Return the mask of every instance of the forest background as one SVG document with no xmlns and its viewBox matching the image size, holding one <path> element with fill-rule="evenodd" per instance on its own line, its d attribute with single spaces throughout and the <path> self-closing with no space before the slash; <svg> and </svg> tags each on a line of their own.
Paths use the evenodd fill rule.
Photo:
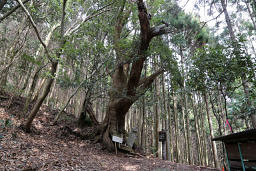
<svg viewBox="0 0 256 171">
<path fill-rule="evenodd" d="M 0 71 L 1 75 L 0 82 L 1 89 L 12 94 L 26 97 L 23 113 L 20 117 L 23 121 L 23 127 L 28 133 L 42 104 L 45 104 L 58 111 L 53 122 L 69 119 L 65 113 L 73 113 L 77 119 L 79 126 L 91 124 L 95 126 L 95 135 L 110 151 L 114 147 L 110 136 L 117 134 L 125 134 L 136 128 L 138 139 L 136 143 L 143 151 L 161 157 L 161 144 L 158 140 L 158 132 L 163 129 L 167 131 L 167 159 L 172 161 L 191 164 L 220 167 L 220 163 L 223 159 L 223 150 L 221 145 L 211 141 L 211 138 L 256 127 L 256 120 L 255 107 L 256 103 L 255 74 L 255 60 L 256 2 L 252 0 L 238 0 L 194 1 L 193 13 L 185 13 L 184 8 L 188 8 L 187 3 L 169 0 L 141 0 L 135 1 L 123 0 L 119 1 L 111 0 L 104 1 L 98 0 L 85 1 L 79 0 L 43 0 L 39 1 L 35 0 L 16 1 L 2 0 L 0 4 Z M 202 9 L 209 20 L 205 21 L 200 17 Z M 31 110 L 29 104 L 33 104 Z"/>
</svg>

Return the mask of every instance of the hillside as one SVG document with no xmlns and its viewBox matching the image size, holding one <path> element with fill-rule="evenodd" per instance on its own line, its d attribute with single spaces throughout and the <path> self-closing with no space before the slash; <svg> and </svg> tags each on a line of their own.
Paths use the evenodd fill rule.
<svg viewBox="0 0 256 171">
<path fill-rule="evenodd" d="M 20 97 L 13 97 L 11 101 L 9 95 L 5 93 L 1 93 L 0 108 L 0 119 L 1 123 L 0 136 L 0 170 L 204 170 L 204 171 L 216 169 L 194 166 L 189 166 L 165 161 L 149 156 L 126 154 L 120 152 L 116 155 L 115 153 L 110 153 L 106 150 L 103 150 L 101 144 L 96 144 L 88 139 L 83 139 L 75 135 L 74 133 L 76 129 L 74 124 L 72 115 L 67 115 L 65 119 L 61 121 L 56 125 L 52 125 L 51 121 L 52 121 L 57 111 L 49 109 L 46 105 L 42 107 L 38 116 L 34 122 L 32 133 L 28 134 L 26 133 L 19 127 L 22 121 L 19 117 L 21 115 L 24 99 Z M 90 131 L 90 128 L 86 128 L 82 131 Z"/>
</svg>

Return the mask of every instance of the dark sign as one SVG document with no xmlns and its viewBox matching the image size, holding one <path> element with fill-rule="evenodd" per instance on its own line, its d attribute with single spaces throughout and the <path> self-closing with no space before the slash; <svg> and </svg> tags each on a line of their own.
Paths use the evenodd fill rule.
<svg viewBox="0 0 256 171">
<path fill-rule="evenodd" d="M 162 130 L 163 131 L 159 131 L 159 141 L 163 141 L 162 142 L 166 141 L 166 131 Z"/>
</svg>

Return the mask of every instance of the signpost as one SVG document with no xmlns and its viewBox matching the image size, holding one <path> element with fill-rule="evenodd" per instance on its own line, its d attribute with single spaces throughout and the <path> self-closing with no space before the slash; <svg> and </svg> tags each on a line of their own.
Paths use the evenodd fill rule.
<svg viewBox="0 0 256 171">
<path fill-rule="evenodd" d="M 116 136 L 112 136 L 112 141 L 116 142 L 121 144 L 123 142 L 123 138 L 121 137 Z"/>
<path fill-rule="evenodd" d="M 162 143 L 162 156 L 163 160 L 166 160 L 166 132 L 163 128 L 162 131 L 159 131 L 159 141 L 163 142 Z"/>
<path fill-rule="evenodd" d="M 162 131 L 159 131 L 159 141 L 163 142 L 166 141 L 166 131 L 162 129 Z"/>
<path fill-rule="evenodd" d="M 114 136 L 113 134 L 112 138 L 112 142 L 113 141 L 115 145 L 115 150 L 117 155 L 117 148 L 116 143 L 119 143 L 119 145 L 123 142 L 123 138 L 122 137 Z"/>
</svg>

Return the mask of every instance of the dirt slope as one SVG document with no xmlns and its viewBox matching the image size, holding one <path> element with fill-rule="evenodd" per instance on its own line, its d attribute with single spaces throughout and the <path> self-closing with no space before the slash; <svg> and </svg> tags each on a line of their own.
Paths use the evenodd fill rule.
<svg viewBox="0 0 256 171">
<path fill-rule="evenodd" d="M 8 95 L 0 92 L 0 170 L 48 170 L 52 171 L 57 170 L 116 170 L 152 170 L 165 171 L 170 170 L 185 171 L 200 170 L 207 171 L 216 169 L 194 166 L 189 166 L 170 162 L 157 159 L 120 153 L 116 154 L 107 152 L 106 150 L 102 150 L 101 144 L 94 144 L 90 141 L 85 139 L 84 140 L 71 133 L 70 132 L 70 128 L 74 131 L 75 127 L 72 121 L 73 120 L 72 115 L 69 115 L 57 125 L 51 125 L 51 121 L 53 120 L 56 111 L 51 110 L 45 106 L 42 107 L 38 116 L 33 123 L 34 127 L 32 133 L 28 134 L 24 133 L 19 127 L 22 121 L 23 120 L 18 119 L 22 110 L 24 99 L 14 97 L 11 104 L 9 99 L 3 97 L 11 97 Z M 90 131 L 89 128 L 83 131 Z M 11 107 L 8 110 L 7 106 Z"/>
</svg>

